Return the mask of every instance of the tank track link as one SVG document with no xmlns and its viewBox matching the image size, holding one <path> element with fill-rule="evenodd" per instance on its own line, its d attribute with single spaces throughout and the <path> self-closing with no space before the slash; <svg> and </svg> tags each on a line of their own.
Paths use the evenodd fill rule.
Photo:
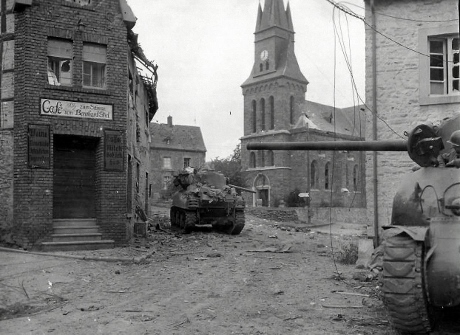
<svg viewBox="0 0 460 335">
<path fill-rule="evenodd" d="M 430 309 L 425 290 L 424 247 L 423 242 L 416 241 L 404 234 L 388 238 L 384 243 L 383 274 L 383 290 L 384 302 L 388 310 L 395 328 L 402 334 L 426 334 L 430 332 L 432 328 L 432 320 L 430 320 Z"/>
</svg>

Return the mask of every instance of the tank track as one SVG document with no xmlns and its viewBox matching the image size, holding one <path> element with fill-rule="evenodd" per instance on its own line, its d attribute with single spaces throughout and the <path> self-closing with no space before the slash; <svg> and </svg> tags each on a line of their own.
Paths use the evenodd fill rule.
<svg viewBox="0 0 460 335">
<path fill-rule="evenodd" d="M 432 321 L 430 318 L 430 308 L 427 298 L 425 288 L 424 247 L 423 242 L 416 241 L 404 234 L 388 238 L 384 243 L 383 274 L 383 288 L 384 302 L 388 310 L 395 328 L 402 334 L 426 334 L 430 332 L 432 328 Z"/>
<path fill-rule="evenodd" d="M 194 226 L 195 226 L 196 220 L 196 215 L 195 211 L 190 211 L 184 210 L 180 208 L 174 207 L 173 206 L 170 210 L 170 218 L 171 226 L 177 228 L 184 229 L 182 230 L 186 233 L 190 233 Z"/>
<path fill-rule="evenodd" d="M 236 211 L 235 214 L 235 221 L 229 230 L 228 233 L 232 235 L 236 235 L 240 234 L 243 229 L 245 225 L 245 220 L 244 211 Z"/>
</svg>

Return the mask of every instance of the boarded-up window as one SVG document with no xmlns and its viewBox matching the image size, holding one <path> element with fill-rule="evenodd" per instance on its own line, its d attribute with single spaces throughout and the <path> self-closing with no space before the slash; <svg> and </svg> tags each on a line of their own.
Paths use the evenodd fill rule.
<svg viewBox="0 0 460 335">
<path fill-rule="evenodd" d="M 100 88 L 106 88 L 106 74 L 107 52 L 107 47 L 103 45 L 88 43 L 83 44 L 83 86 L 87 87 Z"/>
<path fill-rule="evenodd" d="M 72 86 L 72 76 L 73 58 L 72 41 L 67 40 L 55 39 L 50 38 L 48 41 L 48 83 L 52 85 L 57 85 Z"/>
</svg>

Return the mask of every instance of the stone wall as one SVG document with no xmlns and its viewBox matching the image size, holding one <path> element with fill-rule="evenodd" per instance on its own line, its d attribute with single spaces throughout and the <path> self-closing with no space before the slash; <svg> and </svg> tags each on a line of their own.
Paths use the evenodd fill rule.
<svg viewBox="0 0 460 335">
<path fill-rule="evenodd" d="M 409 131 L 419 124 L 429 122 L 436 122 L 446 117 L 455 115 L 460 108 L 459 102 L 425 104 L 420 97 L 421 78 L 426 77 L 422 72 L 427 70 L 420 65 L 427 56 L 419 53 L 420 45 L 428 42 L 419 40 L 423 37 L 422 30 L 432 28 L 441 29 L 452 25 L 453 20 L 458 19 L 457 0 L 442 1 L 420 0 L 393 1 L 384 0 L 375 2 L 376 22 L 376 55 L 377 105 L 373 107 L 373 65 L 372 60 L 373 30 L 366 26 L 366 105 L 378 114 L 376 140 L 396 140 L 405 139 L 404 132 Z M 367 175 L 368 217 L 374 219 L 374 200 L 373 195 L 376 190 L 378 197 L 378 223 L 380 227 L 390 223 L 392 202 L 396 190 L 400 181 L 415 165 L 405 152 L 393 153 L 376 153 L 377 161 L 377 176 L 374 175 L 374 153 L 367 153 Z M 372 121 L 373 117 L 371 111 L 365 111 L 368 113 L 366 129 L 366 139 L 373 140 L 374 136 Z M 370 4 L 366 1 L 366 21 L 371 25 L 372 19 Z M 411 17 L 411 21 L 394 19 L 390 17 Z M 389 36 L 400 45 L 381 35 Z M 373 183 L 376 176 L 377 186 Z M 433 19 L 439 22 L 428 22 Z M 419 20 L 416 25 L 413 20 Z"/>
</svg>

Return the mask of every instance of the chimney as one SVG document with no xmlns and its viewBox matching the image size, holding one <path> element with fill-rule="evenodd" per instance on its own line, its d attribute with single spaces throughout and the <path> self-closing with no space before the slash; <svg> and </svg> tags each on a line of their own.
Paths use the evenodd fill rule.
<svg viewBox="0 0 460 335">
<path fill-rule="evenodd" d="M 167 122 L 168 126 L 173 127 L 172 120 L 172 116 L 168 116 L 167 118 Z"/>
</svg>

